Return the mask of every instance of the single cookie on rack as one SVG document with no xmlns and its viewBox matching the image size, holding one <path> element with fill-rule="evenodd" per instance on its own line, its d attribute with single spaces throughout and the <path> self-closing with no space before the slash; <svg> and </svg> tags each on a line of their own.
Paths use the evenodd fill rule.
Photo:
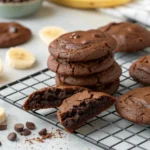
<svg viewBox="0 0 150 150">
<path fill-rule="evenodd" d="M 48 67 L 50 70 L 55 72 L 61 75 L 70 76 L 84 76 L 100 72 L 105 70 L 113 65 L 114 61 L 113 55 L 111 54 L 109 54 L 103 57 L 92 61 L 84 62 L 67 62 L 61 59 L 56 59 L 52 56 L 50 56 L 47 63 L 48 63 Z"/>
<path fill-rule="evenodd" d="M 110 52 L 114 50 L 116 46 L 116 42 L 114 38 L 113 38 L 109 35 L 99 30 L 90 30 L 86 31 L 77 31 L 65 34 L 61 36 L 55 40 L 50 44 L 49 49 L 50 52 L 54 58 L 64 59 L 67 61 L 86 61 L 98 59 L 109 54 Z"/>
<path fill-rule="evenodd" d="M 78 93 L 69 98 L 65 100 L 59 108 L 57 115 L 60 123 L 65 127 L 66 131 L 70 132 L 71 133 L 75 131 L 78 128 L 85 124 L 85 122 L 99 114 L 112 106 L 115 102 L 116 101 L 115 98 L 109 95 L 103 93 L 97 92 L 90 92 L 86 90 L 85 91 Z"/>
<path fill-rule="evenodd" d="M 137 24 L 126 22 L 123 22 L 119 23 L 111 23 L 107 25 L 100 28 L 99 28 L 100 30 L 108 33 L 113 36 L 116 40 L 117 42 L 117 46 L 115 50 L 114 48 L 114 52 L 133 52 L 145 49 L 145 48 L 150 47 L 150 32 L 143 27 Z"/>
<path fill-rule="evenodd" d="M 116 102 L 116 109 L 120 116 L 130 121 L 134 122 L 138 124 L 143 124 L 150 125 L 150 87 L 145 87 L 143 88 L 139 88 L 132 90 L 125 94 L 120 97 L 119 98 Z"/>
<path fill-rule="evenodd" d="M 0 23 L 0 48 L 5 48 L 19 45 L 24 43 L 28 41 L 31 37 L 31 31 L 27 28 L 18 23 L 12 22 L 7 22 L 9 23 L 3 22 L 5 23 Z"/>
<path fill-rule="evenodd" d="M 65 83 L 74 85 L 83 86 L 93 86 L 97 84 L 105 84 L 116 81 L 120 76 L 122 72 L 121 67 L 115 62 L 111 67 L 106 70 L 103 71 L 96 74 L 91 75 L 87 76 L 62 76 L 57 74 L 57 75 L 60 80 L 61 81 Z"/>
<path fill-rule="evenodd" d="M 27 110 L 33 110 L 51 108 L 59 107 L 62 104 L 63 100 L 73 95 L 86 89 L 86 88 L 75 86 L 62 86 L 58 87 L 52 87 L 44 88 L 35 92 L 34 92 L 28 97 L 23 106 L 24 109 Z"/>
<path fill-rule="evenodd" d="M 132 64 L 132 65 L 129 70 L 130 76 L 132 77 L 139 82 L 145 85 L 150 85 L 150 55 L 146 55 L 148 56 L 144 56 Z"/>
</svg>

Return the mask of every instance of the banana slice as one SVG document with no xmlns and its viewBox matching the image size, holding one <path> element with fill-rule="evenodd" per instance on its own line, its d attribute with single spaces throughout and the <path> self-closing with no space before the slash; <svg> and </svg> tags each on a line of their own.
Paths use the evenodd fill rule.
<svg viewBox="0 0 150 150">
<path fill-rule="evenodd" d="M 42 41 L 48 45 L 55 39 L 61 35 L 65 33 L 67 33 L 65 32 L 67 31 L 62 28 L 54 26 L 48 26 L 43 28 L 42 28 L 39 33 L 39 37 L 40 37 Z"/>
<path fill-rule="evenodd" d="M 4 108 L 0 107 L 0 124 L 6 121 L 6 114 Z"/>
<path fill-rule="evenodd" d="M 2 62 L 0 58 L 0 76 L 1 76 L 3 69 Z"/>
<path fill-rule="evenodd" d="M 32 54 L 32 53 L 24 49 L 17 47 L 13 47 L 15 48 L 10 48 L 6 54 L 6 60 L 9 65 L 14 68 L 19 69 L 25 69 L 30 68 L 34 64 L 36 59 L 35 58 Z"/>
</svg>

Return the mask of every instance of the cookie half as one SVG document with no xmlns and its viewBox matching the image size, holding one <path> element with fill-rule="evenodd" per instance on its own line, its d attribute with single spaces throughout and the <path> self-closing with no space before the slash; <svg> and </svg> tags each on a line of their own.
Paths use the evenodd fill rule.
<svg viewBox="0 0 150 150">
<path fill-rule="evenodd" d="M 9 23 L 3 22 L 5 23 L 0 23 L 0 48 L 5 48 L 15 46 L 22 44 L 26 42 L 30 39 L 32 34 L 30 30 L 30 29 L 27 28 L 18 23 L 12 22 L 7 22 Z"/>
<path fill-rule="evenodd" d="M 98 59 L 104 56 L 113 51 L 116 47 L 116 41 L 109 35 L 99 30 L 89 30 L 87 31 L 77 31 L 65 34 L 61 36 L 52 42 L 49 47 L 49 50 L 53 57 L 58 58 L 64 59 L 67 61 L 86 61 Z"/>
<path fill-rule="evenodd" d="M 62 104 L 63 100 L 73 95 L 86 89 L 86 88 L 74 86 L 61 86 L 59 87 L 52 87 L 44 88 L 42 89 L 32 93 L 27 99 L 24 104 L 23 107 L 25 110 L 36 110 L 40 109 L 53 108 L 58 107 Z"/>
<path fill-rule="evenodd" d="M 114 61 L 113 55 L 111 54 L 109 54 L 105 56 L 96 60 L 85 62 L 67 62 L 61 59 L 57 59 L 57 60 L 52 56 L 50 56 L 47 63 L 48 63 L 48 68 L 52 71 L 57 73 L 61 75 L 68 76 L 84 76 L 100 72 L 107 69 L 108 68 L 113 65 Z"/>
<path fill-rule="evenodd" d="M 116 41 L 117 41 L 117 46 L 115 50 L 114 48 L 114 52 L 133 52 L 145 49 L 145 48 L 150 47 L 150 31 L 146 30 L 147 29 L 137 24 L 126 22 L 122 22 L 120 23 L 111 23 L 107 25 L 100 28 L 99 28 L 100 30 L 108 33 L 113 36 Z"/>
<path fill-rule="evenodd" d="M 90 92 L 86 90 L 85 91 L 78 93 L 69 98 L 65 100 L 59 108 L 59 110 L 57 113 L 58 118 L 61 124 L 65 127 L 66 131 L 70 132 L 71 133 L 75 131 L 78 128 L 85 124 L 85 122 L 99 114 L 112 106 L 115 102 L 116 101 L 115 98 L 103 93 L 97 92 Z"/>
<path fill-rule="evenodd" d="M 134 122 L 138 124 L 141 124 L 150 125 L 150 87 L 146 87 L 142 88 L 139 88 L 132 90 L 125 94 L 120 97 L 119 98 L 116 102 L 116 109 L 118 113 L 122 117 L 130 121 Z"/>
<path fill-rule="evenodd" d="M 148 56 L 144 56 L 132 64 L 132 65 L 129 70 L 130 76 L 132 77 L 139 82 L 145 85 L 150 85 L 150 55 L 146 55 Z"/>
<path fill-rule="evenodd" d="M 97 84 L 106 84 L 116 81 L 121 75 L 122 71 L 120 66 L 115 62 L 111 67 L 104 71 L 99 73 L 87 76 L 62 76 L 57 74 L 58 77 L 61 82 L 73 85 L 84 86 L 95 86 Z"/>
</svg>

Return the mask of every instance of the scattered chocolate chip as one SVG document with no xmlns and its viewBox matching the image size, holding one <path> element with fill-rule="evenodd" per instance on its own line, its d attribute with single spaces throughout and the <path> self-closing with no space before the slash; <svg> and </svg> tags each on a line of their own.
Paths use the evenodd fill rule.
<svg viewBox="0 0 150 150">
<path fill-rule="evenodd" d="M 76 39 L 80 38 L 80 35 L 74 35 L 73 38 Z"/>
<path fill-rule="evenodd" d="M 7 129 L 7 125 L 5 124 L 1 124 L 0 127 L 0 131 L 5 130 Z"/>
<path fill-rule="evenodd" d="M 24 125 L 20 123 L 16 124 L 14 126 L 15 131 L 20 132 L 22 132 L 24 127 Z"/>
<path fill-rule="evenodd" d="M 17 33 L 18 31 L 18 29 L 16 27 L 12 26 L 11 27 L 10 25 L 9 32 L 13 33 Z"/>
<path fill-rule="evenodd" d="M 26 127 L 31 130 L 34 130 L 35 128 L 35 124 L 31 122 L 26 122 Z"/>
<path fill-rule="evenodd" d="M 44 128 L 37 133 L 41 136 L 42 136 L 47 134 L 47 130 L 48 129 Z"/>
<path fill-rule="evenodd" d="M 0 147 L 2 144 L 0 140 L 0 142 Z"/>
<path fill-rule="evenodd" d="M 82 44 L 90 44 L 88 43 L 90 42 L 85 40 L 80 43 Z"/>
<path fill-rule="evenodd" d="M 22 130 L 21 135 L 26 136 L 27 136 L 31 134 L 31 131 L 28 129 L 23 129 L 23 132 Z"/>
<path fill-rule="evenodd" d="M 9 134 L 7 138 L 9 139 L 7 140 L 14 141 L 15 141 L 17 137 L 17 134 L 13 132 Z"/>
</svg>

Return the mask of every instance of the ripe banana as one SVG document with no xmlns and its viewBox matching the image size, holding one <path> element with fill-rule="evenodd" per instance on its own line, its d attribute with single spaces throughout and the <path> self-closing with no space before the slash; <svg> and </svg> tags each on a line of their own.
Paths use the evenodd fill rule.
<svg viewBox="0 0 150 150">
<path fill-rule="evenodd" d="M 0 60 L 0 75 L 1 75 L 3 70 L 1 58 Z"/>
<path fill-rule="evenodd" d="M 0 107 L 0 124 L 6 121 L 6 114 L 4 108 Z"/>
<path fill-rule="evenodd" d="M 24 49 L 17 47 L 13 47 L 15 48 L 11 48 L 7 51 L 6 56 L 6 60 L 9 65 L 14 68 L 19 69 L 25 69 L 29 68 L 34 64 L 36 59 L 35 58 L 32 54 L 32 53 Z"/>
<path fill-rule="evenodd" d="M 59 4 L 71 7 L 78 8 L 91 9 L 95 8 L 110 7 L 114 7 L 116 6 L 125 4 L 131 1 L 132 0 L 50 0 L 48 1 L 54 2 L 58 4 Z"/>
<path fill-rule="evenodd" d="M 39 35 L 42 41 L 48 45 L 55 39 L 61 35 L 67 32 L 63 29 L 59 27 L 53 26 L 48 26 L 43 28 L 42 28 L 39 33 Z"/>
</svg>

